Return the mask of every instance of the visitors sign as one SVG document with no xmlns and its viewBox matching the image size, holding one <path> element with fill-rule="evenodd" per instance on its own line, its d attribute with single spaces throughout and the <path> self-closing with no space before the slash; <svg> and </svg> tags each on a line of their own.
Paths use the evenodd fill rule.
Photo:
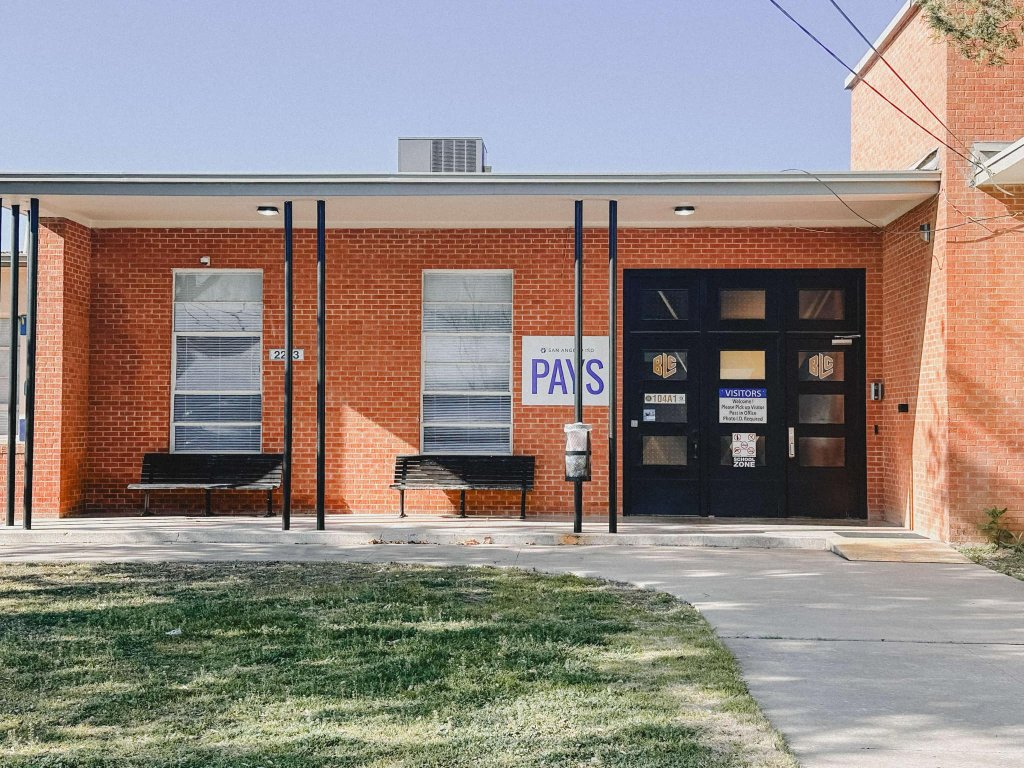
<svg viewBox="0 0 1024 768">
<path fill-rule="evenodd" d="M 762 388 L 719 388 L 719 422 L 724 424 L 731 423 L 767 423 L 767 390 Z"/>
</svg>

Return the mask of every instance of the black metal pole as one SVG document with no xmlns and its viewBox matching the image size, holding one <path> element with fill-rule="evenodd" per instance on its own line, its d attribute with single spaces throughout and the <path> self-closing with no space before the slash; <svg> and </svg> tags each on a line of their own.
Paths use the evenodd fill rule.
<svg viewBox="0 0 1024 768">
<path fill-rule="evenodd" d="M 292 283 L 293 237 L 292 202 L 287 200 L 284 204 L 284 309 L 285 331 L 283 442 L 282 515 L 282 530 L 290 530 L 292 459 L 293 361 L 293 306 Z"/>
<path fill-rule="evenodd" d="M 575 421 L 578 423 L 583 421 L 583 286 L 583 201 L 577 200 L 575 204 L 574 243 L 574 282 L 575 316 L 574 328 L 575 340 L 575 380 L 574 395 Z M 583 482 L 577 479 L 574 483 L 574 533 L 582 533 L 583 507 Z"/>
<path fill-rule="evenodd" d="M 20 216 L 20 205 L 11 205 L 12 223 L 10 258 L 10 310 L 8 414 L 6 525 L 12 527 L 15 523 L 16 450 L 18 431 L 18 403 L 19 399 L 18 384 L 19 320 L 18 314 L 19 304 L 19 288 Z"/>
<path fill-rule="evenodd" d="M 2 202 L 3 204 L 2 198 L 0 198 L 0 250 L 2 250 L 2 213 L 3 207 Z M 0 269 L 2 269 L 2 266 L 0 266 Z"/>
<path fill-rule="evenodd" d="M 23 493 L 23 526 L 27 531 L 32 525 L 34 450 L 34 425 L 36 385 L 37 303 L 39 215 L 39 199 L 32 198 L 30 202 L 29 225 L 29 237 L 27 251 L 27 266 L 26 369 L 25 408 L 26 416 Z"/>
<path fill-rule="evenodd" d="M 608 481 L 609 493 L 608 524 L 610 533 L 617 533 L 617 444 L 616 433 L 617 411 L 616 390 L 617 362 L 616 358 L 617 342 L 617 201 L 609 200 L 608 252 L 609 258 L 609 360 L 608 383 L 609 413 L 608 439 L 609 457 L 609 477 Z"/>
<path fill-rule="evenodd" d="M 317 340 L 318 344 L 317 397 L 316 511 L 316 530 L 325 530 L 325 430 L 326 410 L 325 387 L 326 365 L 325 361 L 326 347 L 326 247 L 325 239 L 326 219 L 326 202 L 320 199 L 317 203 Z"/>
</svg>

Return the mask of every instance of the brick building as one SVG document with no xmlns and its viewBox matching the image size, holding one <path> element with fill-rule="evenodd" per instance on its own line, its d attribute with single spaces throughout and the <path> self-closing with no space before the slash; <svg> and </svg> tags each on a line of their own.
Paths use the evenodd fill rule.
<svg viewBox="0 0 1024 768">
<path fill-rule="evenodd" d="M 821 174 L 514 175 L 483 173 L 481 154 L 470 166 L 443 166 L 449 149 L 481 150 L 473 141 L 410 143 L 398 174 L 333 176 L 188 176 L 2 175 L 0 193 L 5 205 L 40 202 L 35 492 L 36 514 L 135 514 L 142 498 L 132 490 L 144 452 L 276 452 L 282 444 L 283 363 L 273 353 L 284 346 L 282 220 L 257 211 L 294 200 L 294 345 L 306 354 L 294 363 L 294 509 L 309 510 L 314 498 L 316 335 L 316 199 L 327 205 L 327 509 L 337 513 L 393 511 L 397 494 L 388 488 L 396 454 L 510 453 L 536 456 L 537 479 L 529 514 L 569 515 L 573 488 L 563 480 L 563 425 L 573 418 L 573 203 L 584 199 L 585 420 L 594 426 L 594 477 L 586 491 L 586 513 L 604 515 L 608 497 L 608 368 L 615 355 L 620 430 L 618 471 L 623 514 L 889 519 L 943 540 L 970 538 L 986 506 L 1010 506 L 1017 525 L 1023 524 L 1024 360 L 1021 236 L 1016 220 L 1024 193 L 1024 54 L 995 71 L 970 64 L 930 38 L 914 6 L 907 4 L 877 46 L 949 126 L 951 136 L 895 80 L 876 55 L 865 57 L 852 80 L 852 172 Z M 618 200 L 618 344 L 608 351 L 608 200 Z M 518 514 L 517 495 L 495 492 L 472 494 L 470 513 Z M 865 88 L 866 79 L 975 162 L 944 148 Z M 411 511 L 452 512 L 459 497 L 436 490 L 410 497 Z M 203 501 L 194 493 L 168 493 L 153 497 L 158 512 L 196 511 Z M 259 510 L 260 497 L 225 493 L 215 504 L 220 512 Z"/>
</svg>

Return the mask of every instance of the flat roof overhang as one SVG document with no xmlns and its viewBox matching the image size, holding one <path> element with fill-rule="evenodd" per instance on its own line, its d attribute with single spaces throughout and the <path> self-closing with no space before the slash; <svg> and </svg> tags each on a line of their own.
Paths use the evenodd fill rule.
<svg viewBox="0 0 1024 768">
<path fill-rule="evenodd" d="M 938 193 L 940 173 L 925 171 L 886 172 L 705 174 L 444 174 L 262 175 L 0 174 L 0 197 L 6 207 L 39 197 L 42 217 L 65 217 L 92 228 L 281 228 L 280 218 L 256 215 L 256 207 L 294 200 L 296 227 L 315 226 L 314 200 L 327 200 L 327 225 L 332 228 L 562 228 L 572 226 L 572 201 L 619 201 L 619 227 L 648 228 L 751 227 L 870 227 L 837 198 L 874 224 L 882 227 Z M 607 206 L 586 206 L 585 226 L 606 226 Z M 681 218 L 672 212 L 679 205 L 695 205 L 697 214 Z"/>
</svg>

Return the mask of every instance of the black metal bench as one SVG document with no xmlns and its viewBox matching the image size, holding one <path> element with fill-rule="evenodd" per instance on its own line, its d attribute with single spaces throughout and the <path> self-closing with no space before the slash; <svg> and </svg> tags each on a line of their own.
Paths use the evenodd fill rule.
<svg viewBox="0 0 1024 768">
<path fill-rule="evenodd" d="M 140 482 L 129 485 L 128 490 L 144 490 L 143 516 L 150 514 L 150 492 L 158 490 L 196 489 L 205 491 L 205 515 L 211 515 L 211 495 L 214 490 L 266 491 L 267 505 L 266 516 L 274 516 L 272 492 L 281 486 L 283 473 L 283 454 L 220 454 L 146 453 L 143 459 Z"/>
<path fill-rule="evenodd" d="M 466 490 L 519 490 L 521 494 L 520 507 L 520 519 L 525 519 L 527 491 L 534 488 L 535 456 L 485 455 L 400 455 L 396 457 L 393 482 L 390 487 L 399 491 L 400 517 L 405 517 L 405 491 L 423 489 L 460 490 L 460 517 L 466 517 Z"/>
</svg>

